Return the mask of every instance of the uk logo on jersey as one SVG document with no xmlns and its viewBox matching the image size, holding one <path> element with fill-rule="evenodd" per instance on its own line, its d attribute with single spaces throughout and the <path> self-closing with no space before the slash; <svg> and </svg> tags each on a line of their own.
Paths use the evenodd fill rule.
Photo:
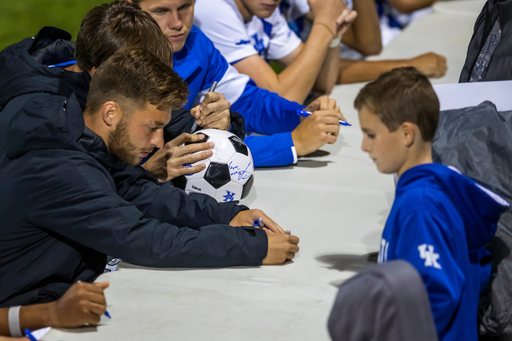
<svg viewBox="0 0 512 341">
<path fill-rule="evenodd" d="M 433 267 L 437 269 L 442 269 L 441 265 L 438 262 L 439 256 L 440 258 L 439 254 L 434 252 L 434 246 L 425 244 L 421 244 L 423 245 L 418 246 L 419 253 L 421 259 L 425 260 L 424 264 L 426 268 L 427 267 Z"/>
</svg>

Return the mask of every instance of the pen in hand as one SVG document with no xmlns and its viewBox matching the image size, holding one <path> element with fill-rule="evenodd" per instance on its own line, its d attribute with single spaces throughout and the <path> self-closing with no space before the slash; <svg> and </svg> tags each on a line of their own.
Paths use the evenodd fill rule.
<svg viewBox="0 0 512 341">
<path fill-rule="evenodd" d="M 296 110 L 297 115 L 303 117 L 307 117 L 311 115 L 312 113 L 308 111 L 302 110 Z M 340 120 L 339 121 L 340 125 L 347 126 L 352 126 L 348 122 Z"/>
<path fill-rule="evenodd" d="M 266 227 L 265 226 L 263 222 L 263 219 L 261 218 L 257 219 L 259 220 L 254 220 L 253 225 L 258 228 L 258 227 L 262 229 Z M 285 233 L 289 235 L 291 234 L 291 232 L 290 230 L 286 230 Z"/>
</svg>

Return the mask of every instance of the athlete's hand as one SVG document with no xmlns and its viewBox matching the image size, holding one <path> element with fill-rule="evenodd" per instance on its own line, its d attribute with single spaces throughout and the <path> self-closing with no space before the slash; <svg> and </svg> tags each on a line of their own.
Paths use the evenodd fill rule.
<svg viewBox="0 0 512 341">
<path fill-rule="evenodd" d="M 406 65 L 416 67 L 420 72 L 429 77 L 434 78 L 439 78 L 445 75 L 447 68 L 447 61 L 446 57 L 437 54 L 432 52 L 427 53 L 406 61 Z"/>
<path fill-rule="evenodd" d="M 276 234 L 271 232 L 267 232 L 268 242 L 268 247 L 267 256 L 264 258 L 262 263 L 265 265 L 280 264 L 284 263 L 287 259 L 293 259 L 295 255 L 299 250 L 299 238 L 293 235 L 283 234 Z"/>
<path fill-rule="evenodd" d="M 308 4 L 312 13 L 314 17 L 314 24 L 320 23 L 327 26 L 332 34 L 336 35 L 340 23 L 338 23 L 343 11 L 346 7 L 345 1 L 341 0 L 308 0 Z"/>
<path fill-rule="evenodd" d="M 270 231 L 276 233 L 285 233 L 285 231 L 275 222 L 270 218 L 262 211 L 258 209 L 254 209 L 250 210 L 240 211 L 231 221 L 228 225 L 235 226 L 253 226 L 255 221 L 261 218 L 263 222 L 264 228 L 262 228 L 266 231 Z"/>
<path fill-rule="evenodd" d="M 106 311 L 106 302 L 104 294 L 104 290 L 109 286 L 109 282 L 93 283 L 85 283 L 81 282 L 73 284 L 63 296 L 57 301 L 50 303 L 50 315 L 51 327 L 60 328 L 72 328 L 81 326 L 87 323 L 94 325 L 98 324 L 101 317 Z"/>
<path fill-rule="evenodd" d="M 345 120 L 344 116 L 341 113 L 341 111 L 335 100 L 324 95 L 318 98 L 309 104 L 305 109 L 306 110 L 312 112 L 322 110 L 332 110 L 336 111 L 339 115 L 339 119 L 341 120 Z"/>
<path fill-rule="evenodd" d="M 350 8 L 346 7 L 336 22 L 338 26 L 337 27 L 337 37 L 341 38 L 344 33 L 348 30 L 355 20 L 357 16 L 357 12 L 350 9 Z"/>
<path fill-rule="evenodd" d="M 337 140 L 340 128 L 339 119 L 339 114 L 333 110 L 324 110 L 320 111 L 315 111 L 309 116 L 304 119 L 295 130 L 291 132 L 293 142 L 298 156 L 301 156 L 309 154 L 317 150 L 325 144 L 334 144 Z"/>
<path fill-rule="evenodd" d="M 230 103 L 225 99 L 224 95 L 218 93 L 210 92 L 206 94 L 206 95 L 201 104 L 195 107 L 191 110 L 191 114 L 195 119 L 198 126 L 206 129 L 207 128 L 225 130 L 229 130 L 230 126 Z"/>
<path fill-rule="evenodd" d="M 207 159 L 213 155 L 212 150 L 214 146 L 214 142 L 195 143 L 182 147 L 183 143 L 200 141 L 206 137 L 202 134 L 190 134 L 184 133 L 165 144 L 164 147 L 157 151 L 142 167 L 154 174 L 162 182 L 168 181 L 182 175 L 197 173 L 205 169 L 205 164 L 201 164 L 191 167 L 190 165 L 199 161 Z"/>
</svg>

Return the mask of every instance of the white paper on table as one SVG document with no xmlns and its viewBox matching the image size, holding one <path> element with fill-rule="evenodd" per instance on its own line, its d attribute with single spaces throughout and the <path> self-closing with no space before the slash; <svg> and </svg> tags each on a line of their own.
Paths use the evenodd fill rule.
<svg viewBox="0 0 512 341">
<path fill-rule="evenodd" d="M 51 329 L 51 327 L 45 327 L 47 328 L 43 328 L 33 331 L 32 334 L 37 340 L 41 340 Z"/>
</svg>

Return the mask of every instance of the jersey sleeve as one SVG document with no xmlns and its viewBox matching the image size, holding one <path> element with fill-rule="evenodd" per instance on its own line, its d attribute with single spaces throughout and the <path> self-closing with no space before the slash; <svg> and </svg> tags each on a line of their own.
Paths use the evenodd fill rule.
<svg viewBox="0 0 512 341">
<path fill-rule="evenodd" d="M 279 9 L 276 9 L 274 13 L 267 19 L 263 19 L 264 22 L 267 22 L 272 25 L 269 48 L 267 57 L 271 60 L 278 60 L 285 57 L 290 54 L 296 49 L 297 49 L 302 42 L 298 36 L 289 27 L 285 18 L 281 13 Z"/>
<path fill-rule="evenodd" d="M 427 212 L 421 211 L 416 211 L 405 218 L 401 225 L 399 236 L 395 248 L 394 253 L 397 259 L 403 259 L 409 262 L 417 269 L 425 284 L 438 333 L 442 336 L 449 329 L 452 320 L 458 309 L 464 287 L 464 276 L 455 259 L 455 247 L 451 244 L 458 241 L 457 237 L 452 235 L 449 230 L 438 217 Z"/>
<path fill-rule="evenodd" d="M 258 54 L 252 43 L 245 27 L 243 19 L 236 6 L 233 2 L 221 0 L 198 0 L 195 7 L 194 24 L 204 32 L 230 64 L 248 57 L 254 55 Z"/>
</svg>

